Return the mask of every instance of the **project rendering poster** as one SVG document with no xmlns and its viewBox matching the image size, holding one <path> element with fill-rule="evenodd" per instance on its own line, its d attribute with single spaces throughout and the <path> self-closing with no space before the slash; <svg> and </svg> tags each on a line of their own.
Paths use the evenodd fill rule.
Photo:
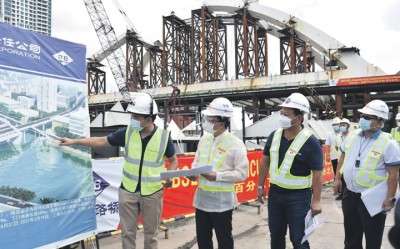
<svg viewBox="0 0 400 249">
<path fill-rule="evenodd" d="M 93 186 L 93 176 L 89 149 L 84 147 L 60 147 L 54 137 L 64 137 L 77 138 L 89 136 L 89 121 L 87 98 L 85 46 L 57 39 L 0 23 L 0 244 L 0 248 L 24 249 L 29 248 L 54 248 L 69 244 L 96 234 L 95 196 Z"/>
</svg>

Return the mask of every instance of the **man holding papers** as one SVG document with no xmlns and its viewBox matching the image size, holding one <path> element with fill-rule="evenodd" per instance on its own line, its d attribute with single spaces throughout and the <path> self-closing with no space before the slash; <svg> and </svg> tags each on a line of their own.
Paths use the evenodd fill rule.
<svg viewBox="0 0 400 249">
<path fill-rule="evenodd" d="M 396 193 L 398 177 L 398 167 L 400 164 L 400 151 L 395 141 L 391 139 L 390 135 L 381 130 L 385 120 L 389 119 L 389 109 L 385 102 L 378 100 L 373 100 L 363 108 L 358 110 L 362 114 L 359 123 L 360 129 L 351 132 L 343 143 L 340 149 L 342 153 L 339 159 L 338 169 L 340 173 L 336 175 L 334 187 L 336 192 L 340 186 L 340 178 L 343 174 L 347 187 L 343 191 L 342 207 L 344 218 L 345 240 L 344 238 L 345 249 L 355 249 L 362 248 L 362 239 L 364 233 L 366 240 L 366 248 L 371 249 L 377 249 L 381 248 L 382 239 L 386 217 L 386 212 L 392 209 L 396 201 Z M 379 205 L 383 211 L 371 217 L 370 213 L 374 205 Z M 375 198 L 367 198 L 371 191 L 379 194 L 375 194 Z M 381 199 L 380 203 L 375 203 L 378 198 Z"/>
<path fill-rule="evenodd" d="M 198 187 L 194 197 L 193 205 L 196 209 L 196 228 L 198 247 L 200 249 L 208 249 L 213 248 L 212 231 L 214 228 L 218 243 L 218 248 L 223 249 L 234 249 L 234 244 L 232 234 L 232 212 L 234 207 L 238 206 L 238 202 L 234 187 L 235 182 L 242 181 L 247 178 L 249 161 L 248 161 L 246 148 L 242 141 L 228 131 L 230 119 L 233 115 L 233 107 L 230 101 L 225 98 L 216 98 L 211 103 L 206 110 L 202 111 L 203 119 L 202 126 L 206 133 L 202 137 L 199 142 L 192 168 L 208 165 L 213 166 L 213 172 L 199 175 Z M 190 176 L 189 180 L 196 180 L 198 176 Z"/>
</svg>

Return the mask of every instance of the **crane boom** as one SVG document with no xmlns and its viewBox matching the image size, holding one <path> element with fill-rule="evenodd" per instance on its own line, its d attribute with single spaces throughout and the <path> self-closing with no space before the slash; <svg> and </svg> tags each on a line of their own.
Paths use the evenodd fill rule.
<svg viewBox="0 0 400 249">
<path fill-rule="evenodd" d="M 113 27 L 110 22 L 107 14 L 101 0 L 83 0 L 95 30 L 98 38 L 101 44 L 103 51 L 107 54 L 106 58 L 108 62 L 110 68 L 115 79 L 117 86 L 123 97 L 126 102 L 131 100 L 130 96 L 129 91 L 135 91 L 133 84 L 129 85 L 126 81 L 126 63 L 124 54 L 121 48 L 116 46 L 118 40 Z"/>
</svg>

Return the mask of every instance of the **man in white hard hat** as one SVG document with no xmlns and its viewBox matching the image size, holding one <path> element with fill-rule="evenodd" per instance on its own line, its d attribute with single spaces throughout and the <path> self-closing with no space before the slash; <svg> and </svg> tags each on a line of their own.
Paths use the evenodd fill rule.
<svg viewBox="0 0 400 249">
<path fill-rule="evenodd" d="M 350 119 L 344 118 L 340 120 L 339 127 L 340 135 L 337 136 L 336 143 L 337 147 L 340 148 L 341 145 L 344 141 L 349 133 L 350 128 L 351 124 L 349 120 Z M 341 188 L 337 191 L 339 191 L 339 195 L 334 199 L 338 200 L 342 200 L 343 195 L 343 191 L 342 191 L 345 187 L 346 186 L 343 177 L 341 177 Z M 342 155 L 341 154 L 341 151 L 339 150 L 338 151 L 338 156 Z"/>
<path fill-rule="evenodd" d="M 327 162 L 331 162 L 334 173 L 335 175 L 338 161 L 338 150 L 337 152 L 338 147 L 336 144 L 337 137 L 340 135 L 340 130 L 339 125 L 341 120 L 339 117 L 335 117 L 332 122 L 332 124 L 333 132 L 329 134 L 326 140 L 325 145 L 326 150 L 325 152 L 326 156 L 326 160 Z"/>
<path fill-rule="evenodd" d="M 372 249 L 380 249 L 381 245 L 387 211 L 391 210 L 394 206 L 398 179 L 398 168 L 400 164 L 400 150 L 398 146 L 388 133 L 382 132 L 381 127 L 383 127 L 384 121 L 389 118 L 389 109 L 385 102 L 378 100 L 373 100 L 364 107 L 358 110 L 361 114 L 359 125 L 360 129 L 351 132 L 341 146 L 340 149 L 342 153 L 339 159 L 338 169 L 339 173 L 336 175 L 334 187 L 336 192 L 340 187 L 340 178 L 342 174 L 346 183 L 346 187 L 343 191 L 342 208 L 344 219 L 344 224 L 345 236 L 344 243 L 346 249 L 363 248 L 362 243 L 363 234 L 366 240 L 366 247 Z M 371 217 L 364 203 L 361 198 L 361 193 L 378 185 L 387 184 L 387 191 L 381 196 L 376 196 L 377 200 L 382 199 L 382 204 L 378 203 L 379 207 L 382 207 L 382 212 Z"/>
<path fill-rule="evenodd" d="M 92 137 L 80 139 L 76 139 L 60 138 L 60 145 L 69 145 L 76 144 L 96 148 L 101 147 L 120 146 L 125 148 L 125 162 L 123 170 L 122 181 L 119 191 L 119 208 L 120 222 L 122 233 L 122 249 L 136 248 L 136 235 L 140 213 L 142 215 L 142 219 L 144 231 L 144 249 L 154 249 L 158 248 L 157 235 L 161 217 L 162 208 L 163 186 L 169 187 L 172 183 L 168 178 L 165 184 L 160 178 L 160 172 L 165 169 L 165 157 L 168 158 L 169 164 L 168 170 L 175 170 L 178 164 L 173 143 L 169 136 L 169 132 L 158 127 L 154 123 L 158 109 L 156 104 L 150 95 L 144 94 L 133 99 L 133 105 L 129 105 L 127 109 L 132 115 L 131 123 L 126 128 L 122 128 L 113 133 L 103 137 Z"/>
<path fill-rule="evenodd" d="M 232 213 L 234 208 L 238 206 L 238 202 L 233 183 L 245 180 L 248 175 L 248 164 L 247 151 L 243 142 L 234 135 L 228 131 L 230 119 L 233 115 L 233 107 L 231 103 L 228 99 L 220 97 L 213 100 L 210 104 L 207 109 L 202 111 L 203 119 L 202 124 L 203 130 L 207 132 L 202 136 L 199 142 L 192 168 L 200 166 L 209 165 L 213 165 L 213 172 L 206 174 L 201 174 L 198 178 L 198 187 L 194 195 L 193 205 L 196 209 L 196 229 L 198 249 L 209 249 L 213 248 L 212 231 L 214 228 L 218 243 L 218 248 L 231 249 L 235 248 L 232 233 Z M 190 180 L 196 180 L 198 176 L 191 176 Z"/>
<path fill-rule="evenodd" d="M 392 128 L 391 132 L 392 138 L 400 144 L 400 113 L 397 113 L 396 118 L 395 116 L 396 124 L 397 126 L 393 128 Z"/>
<path fill-rule="evenodd" d="M 310 107 L 309 102 L 305 96 L 299 93 L 293 93 L 281 105 L 280 118 L 279 122 L 280 126 L 277 130 L 271 133 L 265 146 L 259 169 L 258 188 L 258 200 L 264 204 L 266 193 L 264 187 L 267 176 L 270 175 L 270 185 L 268 197 L 268 222 L 271 240 L 270 248 L 278 249 L 282 249 L 286 248 L 285 239 L 288 225 L 289 227 L 290 239 L 294 248 L 310 248 L 308 241 L 301 243 L 304 235 L 305 225 L 305 218 L 310 209 L 313 216 L 322 212 L 321 204 L 320 200 L 322 187 L 322 174 L 324 165 L 322 148 L 320 143 L 314 135 L 302 125 L 305 117 L 310 111 Z"/>
</svg>

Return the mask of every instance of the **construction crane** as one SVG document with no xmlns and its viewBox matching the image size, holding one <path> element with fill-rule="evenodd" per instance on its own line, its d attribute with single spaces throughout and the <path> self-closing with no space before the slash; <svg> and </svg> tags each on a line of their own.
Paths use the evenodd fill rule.
<svg viewBox="0 0 400 249">
<path fill-rule="evenodd" d="M 101 0 L 83 0 L 99 40 L 102 48 L 106 56 L 108 63 L 116 82 L 118 88 L 122 95 L 124 100 L 128 102 L 131 100 L 129 92 L 136 91 L 135 84 L 127 82 L 126 73 L 126 62 L 124 54 L 122 49 L 116 45 L 118 40 L 114 29 L 111 24 L 102 2 Z M 127 19 L 126 14 L 120 10 L 121 14 Z M 131 23 L 127 22 L 129 23 L 131 27 Z"/>
</svg>

